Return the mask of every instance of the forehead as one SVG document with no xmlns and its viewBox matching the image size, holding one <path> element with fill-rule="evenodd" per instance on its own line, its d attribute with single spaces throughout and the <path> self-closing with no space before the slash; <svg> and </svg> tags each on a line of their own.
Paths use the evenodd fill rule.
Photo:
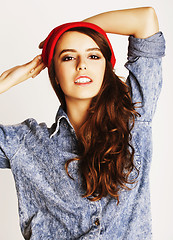
<svg viewBox="0 0 173 240">
<path fill-rule="evenodd" d="M 72 48 L 78 50 L 85 50 L 89 48 L 99 48 L 95 41 L 89 36 L 83 33 L 82 33 L 75 31 L 68 31 L 70 32 L 66 32 L 61 36 L 56 45 L 55 51 L 58 52 L 64 50 L 62 49 L 67 49 Z"/>
</svg>

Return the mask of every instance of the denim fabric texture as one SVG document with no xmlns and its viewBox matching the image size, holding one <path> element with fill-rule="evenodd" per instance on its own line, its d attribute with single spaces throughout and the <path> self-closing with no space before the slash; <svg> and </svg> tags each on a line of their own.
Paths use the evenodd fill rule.
<svg viewBox="0 0 173 240">
<path fill-rule="evenodd" d="M 80 197 L 83 193 L 77 162 L 72 162 L 69 166 L 69 173 L 73 176 L 74 180 L 67 176 L 64 166 L 67 160 L 73 158 L 77 155 L 77 139 L 73 128 L 65 112 L 60 107 L 57 114 L 55 123 L 49 129 L 45 123 L 38 124 L 35 119 L 28 119 L 22 123 L 10 126 L 0 126 L 0 168 L 11 168 L 15 181 L 19 205 L 20 224 L 22 233 L 25 239 L 36 240 L 71 240 L 75 239 L 100 240 L 148 240 L 152 239 L 149 174 L 152 155 L 152 121 L 162 84 L 162 74 L 161 59 L 164 55 L 165 51 L 165 41 L 162 32 L 159 32 L 154 35 L 146 39 L 138 39 L 132 36 L 129 37 L 128 60 L 125 66 L 129 71 L 129 75 L 127 82 L 131 89 L 132 98 L 134 102 L 141 102 L 141 106 L 137 111 L 142 115 L 136 121 L 132 134 L 132 143 L 135 149 L 135 164 L 139 172 L 138 181 L 135 186 L 131 191 L 122 190 L 120 196 L 120 202 L 118 206 L 115 199 L 109 196 L 105 197 L 98 201 L 92 202 L 85 198 Z M 129 177 L 133 177 L 138 173 L 134 170 Z"/>
</svg>

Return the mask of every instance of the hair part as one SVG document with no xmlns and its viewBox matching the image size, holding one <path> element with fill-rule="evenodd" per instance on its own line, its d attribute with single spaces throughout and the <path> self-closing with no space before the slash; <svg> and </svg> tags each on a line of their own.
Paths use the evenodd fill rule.
<svg viewBox="0 0 173 240">
<path fill-rule="evenodd" d="M 131 143 L 131 131 L 134 125 L 135 118 L 138 114 L 136 111 L 131 99 L 128 87 L 122 80 L 117 77 L 113 71 L 111 61 L 111 51 L 105 38 L 99 33 L 92 29 L 77 27 L 67 31 L 77 31 L 85 34 L 91 37 L 97 44 L 106 60 L 106 69 L 102 85 L 98 95 L 93 98 L 89 109 L 87 119 L 80 129 L 78 141 L 78 157 L 68 160 L 65 165 L 66 173 L 71 177 L 68 172 L 68 166 L 73 161 L 79 161 L 79 171 L 82 177 L 83 186 L 85 193 L 82 197 L 87 197 L 92 201 L 98 200 L 108 195 L 116 198 L 118 204 L 119 202 L 120 189 L 126 189 L 130 190 L 129 184 L 133 184 L 137 178 L 130 180 L 129 175 L 136 168 L 133 161 L 134 159 L 134 149 Z M 54 63 L 53 60 L 49 70 L 49 77 L 54 90 L 57 95 L 64 110 L 66 109 L 65 97 L 60 85 L 56 83 L 55 76 Z"/>
</svg>

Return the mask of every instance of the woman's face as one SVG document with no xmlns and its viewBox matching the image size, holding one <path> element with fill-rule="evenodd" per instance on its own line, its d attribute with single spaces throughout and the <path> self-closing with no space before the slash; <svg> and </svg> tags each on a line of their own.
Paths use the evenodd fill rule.
<svg viewBox="0 0 173 240">
<path fill-rule="evenodd" d="M 103 80 L 105 71 L 106 61 L 100 49 L 94 40 L 87 35 L 75 31 L 71 31 L 63 34 L 58 41 L 55 51 L 54 60 L 54 64 L 56 77 L 56 81 L 60 84 L 61 88 L 64 93 L 66 101 L 78 100 L 82 100 L 86 99 L 90 100 L 97 95 L 101 87 Z"/>
</svg>

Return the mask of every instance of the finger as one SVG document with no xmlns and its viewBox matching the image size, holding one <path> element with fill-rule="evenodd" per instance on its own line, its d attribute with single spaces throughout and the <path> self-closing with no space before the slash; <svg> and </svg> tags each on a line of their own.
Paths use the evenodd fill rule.
<svg viewBox="0 0 173 240">
<path fill-rule="evenodd" d="M 46 40 L 42 41 L 39 45 L 39 49 L 42 49 L 44 45 L 45 41 Z"/>
<path fill-rule="evenodd" d="M 42 62 L 42 56 L 41 55 L 37 55 L 33 60 L 29 62 L 30 66 L 35 66 L 35 67 Z"/>
<path fill-rule="evenodd" d="M 45 67 L 44 63 L 41 63 L 41 64 L 37 66 L 34 70 L 34 71 L 31 72 L 31 77 L 34 78 L 39 74 L 40 74 L 41 71 L 45 69 L 46 65 Z"/>
<path fill-rule="evenodd" d="M 37 55 L 39 56 L 36 56 L 33 60 L 26 64 L 24 65 L 28 68 L 28 72 L 29 74 L 34 72 L 37 67 L 38 67 L 42 62 L 43 64 L 41 55 Z"/>
</svg>

